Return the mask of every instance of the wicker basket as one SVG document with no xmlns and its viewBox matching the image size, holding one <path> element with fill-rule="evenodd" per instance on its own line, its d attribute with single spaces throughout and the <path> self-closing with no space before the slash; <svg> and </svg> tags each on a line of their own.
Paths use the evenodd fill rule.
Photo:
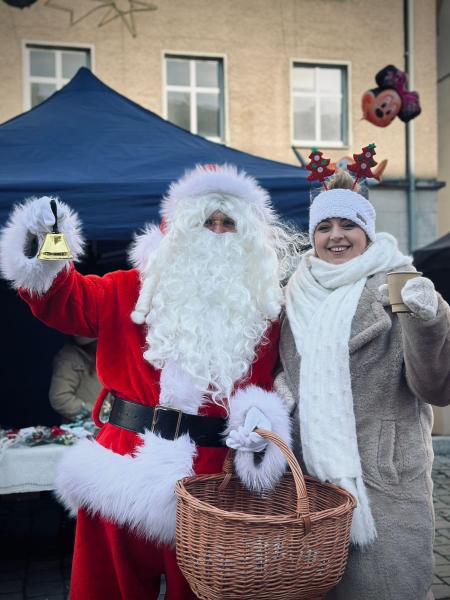
<svg viewBox="0 0 450 600">
<path fill-rule="evenodd" d="M 177 502 L 176 551 L 179 566 L 195 594 L 202 600 L 297 600 L 322 598 L 342 577 L 347 560 L 352 512 L 356 504 L 354 498 L 345 490 L 303 475 L 294 455 L 280 437 L 270 432 L 258 429 L 259 434 L 275 443 L 285 455 L 290 467 L 274 490 L 261 495 L 248 491 L 232 473 L 232 456 L 229 452 L 222 474 L 192 476 L 179 481 L 176 486 Z"/>
</svg>

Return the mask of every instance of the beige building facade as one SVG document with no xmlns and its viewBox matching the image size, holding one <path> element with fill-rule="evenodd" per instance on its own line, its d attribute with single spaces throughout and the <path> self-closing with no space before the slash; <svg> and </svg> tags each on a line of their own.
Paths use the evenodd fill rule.
<svg viewBox="0 0 450 600">
<path fill-rule="evenodd" d="M 409 7 L 413 88 L 420 93 L 422 114 L 412 122 L 412 166 L 416 180 L 416 208 L 413 217 L 417 230 L 415 248 L 427 244 L 450 229 L 450 193 L 447 187 L 439 192 L 439 181 L 450 179 L 449 133 L 450 55 L 446 46 L 449 29 L 449 2 L 432 0 L 326 0 L 168 0 L 134 3 L 124 0 L 97 3 L 90 0 L 38 0 L 22 11 L 0 1 L 0 123 L 28 110 L 32 104 L 66 83 L 79 65 L 86 64 L 106 84 L 145 107 L 193 131 L 236 148 L 275 160 L 299 165 L 293 146 L 306 158 L 312 146 L 317 146 L 334 161 L 361 151 L 362 146 L 375 142 L 377 149 L 376 160 L 389 159 L 382 185 L 371 190 L 371 198 L 377 209 L 378 229 L 393 232 L 404 251 L 410 250 L 407 185 L 405 178 L 405 124 L 397 118 L 386 128 L 380 128 L 362 119 L 361 96 L 365 90 L 376 87 L 374 75 L 388 63 L 405 69 L 405 6 Z M 447 34 L 440 38 L 438 75 L 436 19 L 444 20 Z M 438 95 L 439 88 L 440 140 L 438 163 Z M 143 10 L 129 12 L 138 6 Z M 445 426 L 450 431 L 450 418 Z"/>
<path fill-rule="evenodd" d="M 298 164 L 292 145 L 306 158 L 312 146 L 319 146 L 333 161 L 360 151 L 362 146 L 375 142 L 378 160 L 386 158 L 390 161 L 384 175 L 385 187 L 374 192 L 372 196 L 379 215 L 379 227 L 393 231 L 405 251 L 409 248 L 405 178 L 405 125 L 397 118 L 385 129 L 362 120 L 361 95 L 365 90 L 376 87 L 374 75 L 389 63 L 403 69 L 405 60 L 404 33 L 404 0 L 328 0 L 322 3 L 311 0 L 166 0 L 155 5 L 141 1 L 139 8 L 157 8 L 130 13 L 135 3 L 119 0 L 108 3 L 89 0 L 39 0 L 21 11 L 0 1 L 0 46 L 1 52 L 0 123 L 30 108 L 33 82 L 33 57 L 42 50 L 65 56 L 79 52 L 77 58 L 69 60 L 73 69 L 82 54 L 100 80 L 145 107 L 196 132 L 239 149 L 271 159 Z M 435 239 L 437 231 L 437 127 L 436 0 L 410 0 L 414 88 L 420 92 L 422 113 L 414 122 L 414 165 L 417 181 L 417 248 Z M 59 67 L 48 83 L 45 71 L 40 86 L 45 92 L 68 81 Z M 209 62 L 220 70 L 215 76 L 198 70 Z"/>
<path fill-rule="evenodd" d="M 166 56 L 218 58 L 223 67 L 224 117 L 224 142 L 234 147 L 279 161 L 297 163 L 290 145 L 295 143 L 305 152 L 294 132 L 294 65 L 322 67 L 345 67 L 345 131 L 343 139 L 320 145 L 334 160 L 371 142 L 377 143 L 377 157 L 390 159 L 386 177 L 402 178 L 405 170 L 404 125 L 398 118 L 387 128 L 379 128 L 361 119 L 360 97 L 364 91 L 375 86 L 374 76 L 379 69 L 391 63 L 404 68 L 404 31 L 403 0 L 330 0 L 323 2 L 308 0 L 237 0 L 226 2 L 219 0 L 163 0 L 154 11 L 133 13 L 136 37 L 132 36 L 120 17 L 100 26 L 107 9 L 98 10 L 86 16 L 96 3 L 89 0 L 39 0 L 23 11 L 0 2 L 0 45 L 1 51 L 0 123 L 28 109 L 29 78 L 26 46 L 84 49 L 90 52 L 91 68 L 105 83 L 147 108 L 163 116 L 167 115 Z M 415 88 L 420 91 L 423 113 L 415 122 L 417 178 L 433 179 L 437 177 L 436 16 L 434 0 L 414 2 L 414 56 Z M 131 3 L 123 0 L 110 3 L 125 12 Z M 321 140 L 311 135 L 312 142 Z"/>
<path fill-rule="evenodd" d="M 438 235 L 442 236 L 450 232 L 450 2 L 446 0 L 437 0 L 437 79 L 438 101 L 438 174 L 439 179 L 446 182 L 446 186 L 439 191 L 438 200 Z M 436 407 L 434 432 L 450 434 L 450 407 L 442 408 Z"/>
<path fill-rule="evenodd" d="M 438 205 L 438 235 L 444 235 L 450 231 L 450 2 L 446 0 L 438 0 L 437 5 L 437 79 L 438 101 L 438 121 L 439 125 L 438 140 L 438 178 L 449 183 L 446 187 L 440 190 Z"/>
</svg>

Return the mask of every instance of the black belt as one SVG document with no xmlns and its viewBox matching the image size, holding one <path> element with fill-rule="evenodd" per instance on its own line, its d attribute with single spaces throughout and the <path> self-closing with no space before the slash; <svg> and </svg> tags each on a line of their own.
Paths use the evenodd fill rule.
<svg viewBox="0 0 450 600">
<path fill-rule="evenodd" d="M 137 433 L 142 433 L 147 429 L 166 439 L 173 440 L 184 434 L 188 433 L 191 439 L 199 446 L 216 447 L 224 447 L 224 434 L 226 423 L 225 418 L 194 415 L 185 413 L 177 409 L 159 405 L 155 406 L 148 406 L 113 396 L 113 404 L 109 418 L 109 423 Z"/>
</svg>

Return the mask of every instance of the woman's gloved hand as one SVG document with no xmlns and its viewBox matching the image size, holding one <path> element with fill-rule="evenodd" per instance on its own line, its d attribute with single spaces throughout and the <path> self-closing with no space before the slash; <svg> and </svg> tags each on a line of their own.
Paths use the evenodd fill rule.
<svg viewBox="0 0 450 600">
<path fill-rule="evenodd" d="M 231 430 L 225 444 L 230 448 L 247 452 L 263 452 L 267 446 L 268 441 L 253 431 L 257 427 L 271 431 L 272 427 L 270 422 L 267 418 L 258 408 L 253 406 L 248 411 L 243 425 L 239 426 L 237 430 Z"/>
<path fill-rule="evenodd" d="M 379 295 L 379 299 L 383 306 L 385 306 L 385 307 L 390 305 L 388 284 L 381 284 L 378 288 Z"/>
<path fill-rule="evenodd" d="M 51 208 L 51 203 L 52 198 L 45 196 L 37 199 L 30 204 L 28 209 L 28 213 L 26 216 L 26 223 L 29 231 L 34 235 L 39 236 L 43 234 L 51 232 L 54 224 L 55 224 L 55 217 Z M 59 202 L 55 200 L 57 208 L 58 226 L 59 226 L 66 216 L 63 208 Z"/>
<path fill-rule="evenodd" d="M 416 316 L 424 320 L 429 320 L 436 317 L 438 309 L 438 298 L 433 283 L 430 279 L 423 277 L 417 277 L 407 281 L 401 291 L 402 299 L 404 303 L 411 311 Z"/>
</svg>

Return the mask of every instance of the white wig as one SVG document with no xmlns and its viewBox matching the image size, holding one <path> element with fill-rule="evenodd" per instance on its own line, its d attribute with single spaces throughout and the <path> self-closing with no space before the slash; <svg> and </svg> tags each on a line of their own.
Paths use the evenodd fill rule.
<svg viewBox="0 0 450 600">
<path fill-rule="evenodd" d="M 164 235 L 157 248 L 144 262 L 140 257 L 142 289 L 131 318 L 137 323 L 147 323 L 147 348 L 143 357 L 159 369 L 171 360 L 177 360 L 203 393 L 212 393 L 215 398 L 229 397 L 235 383 L 247 374 L 255 357 L 255 349 L 262 342 L 269 322 L 278 317 L 282 304 L 281 282 L 295 266 L 298 259 L 300 235 L 283 228 L 271 207 L 268 194 L 258 186 L 255 180 L 231 167 L 223 166 L 211 171 L 199 167 L 172 186 L 163 204 L 162 213 L 166 222 Z M 218 209 L 236 222 L 236 232 L 217 235 L 204 228 L 204 221 Z"/>
</svg>

